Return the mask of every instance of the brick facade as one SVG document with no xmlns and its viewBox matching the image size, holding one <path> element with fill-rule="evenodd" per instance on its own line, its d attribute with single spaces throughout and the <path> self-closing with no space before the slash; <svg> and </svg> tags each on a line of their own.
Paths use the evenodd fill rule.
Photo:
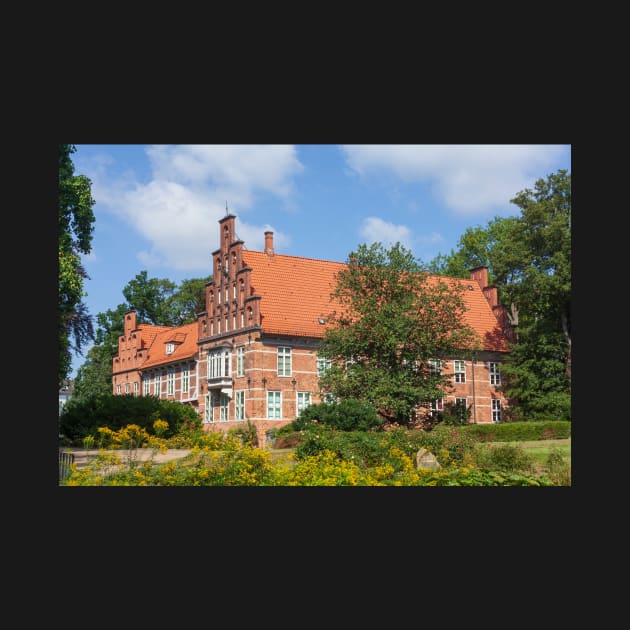
<svg viewBox="0 0 630 630">
<path fill-rule="evenodd" d="M 213 281 L 206 286 L 206 309 L 195 324 L 174 328 L 137 324 L 135 311 L 125 314 L 124 333 L 119 340 L 119 351 L 113 362 L 113 394 L 157 395 L 193 406 L 201 415 L 204 431 L 223 431 L 242 426 L 249 420 L 257 427 L 260 445 L 265 445 L 267 430 L 283 426 L 298 417 L 298 400 L 303 404 L 320 402 L 317 368 L 317 349 L 322 336 L 327 297 L 333 272 L 342 267 L 341 263 L 275 255 L 272 232 L 265 232 L 265 252 L 249 252 L 236 236 L 234 215 L 228 215 L 219 221 L 220 248 L 213 252 Z M 502 410 L 507 404 L 499 385 L 491 383 L 490 364 L 499 370 L 492 378 L 500 378 L 500 364 L 507 350 L 506 339 L 510 333 L 494 287 L 487 287 L 487 268 L 480 267 L 471 271 L 467 297 L 470 302 L 471 322 L 485 337 L 488 348 L 477 355 L 474 362 L 458 357 L 442 358 L 442 374 L 451 375 L 452 388 L 445 392 L 444 403 L 465 399 L 467 407 L 471 407 L 471 422 L 493 423 L 493 399 L 499 400 Z M 465 373 L 455 383 L 455 360 Z M 499 403 L 494 402 L 494 421 L 499 420 Z"/>
</svg>

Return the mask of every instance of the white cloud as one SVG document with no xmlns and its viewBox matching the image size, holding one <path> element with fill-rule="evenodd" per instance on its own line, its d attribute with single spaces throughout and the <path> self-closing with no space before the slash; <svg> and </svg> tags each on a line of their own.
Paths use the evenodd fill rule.
<svg viewBox="0 0 630 630">
<path fill-rule="evenodd" d="M 152 178 L 147 184 L 134 181 L 129 173 L 121 180 L 106 182 L 106 163 L 101 164 L 91 177 L 93 182 L 93 195 L 97 202 L 105 204 L 151 244 L 150 250 L 136 253 L 139 260 L 148 266 L 163 264 L 180 271 L 209 273 L 211 252 L 218 247 L 217 221 L 225 215 L 226 200 L 230 212 L 239 216 L 236 225 L 237 235 L 252 249 L 264 250 L 264 231 L 272 226 L 257 226 L 243 221 L 241 213 L 253 205 L 257 194 L 269 193 L 289 203 L 293 191 L 292 178 L 303 170 L 293 146 L 281 145 L 158 145 L 145 150 L 151 162 Z M 280 248 L 288 243 L 288 237 L 274 230 L 274 240 Z"/>
<path fill-rule="evenodd" d="M 349 166 L 362 177 L 376 173 L 391 173 L 406 182 L 428 182 L 435 197 L 453 211 L 463 215 L 489 214 L 515 208 L 509 202 L 518 192 L 526 188 L 532 188 L 536 180 L 549 174 L 563 157 L 568 149 L 567 145 L 343 145 L 341 149 Z"/>
<path fill-rule="evenodd" d="M 358 233 L 366 240 L 368 244 L 379 242 L 386 247 L 390 247 L 397 242 L 409 249 L 410 249 L 410 230 L 406 226 L 393 224 L 385 221 L 377 217 L 368 217 L 363 222 Z"/>
</svg>

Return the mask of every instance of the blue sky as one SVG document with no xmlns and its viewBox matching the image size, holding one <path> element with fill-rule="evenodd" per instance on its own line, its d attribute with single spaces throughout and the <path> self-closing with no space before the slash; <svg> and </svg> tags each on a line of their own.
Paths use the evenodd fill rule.
<svg viewBox="0 0 630 630">
<path fill-rule="evenodd" d="M 517 215 L 521 211 L 508 200 L 559 168 L 571 171 L 571 145 L 120 145 L 113 145 L 77 145 L 72 158 L 76 172 L 91 179 L 95 218 L 91 254 L 82 259 L 88 274 L 85 302 L 92 316 L 125 302 L 122 289 L 143 269 L 151 276 L 176 282 L 211 275 L 211 252 L 218 248 L 218 220 L 225 215 L 226 201 L 230 213 L 236 215 L 236 233 L 250 250 L 264 250 L 264 230 L 273 230 L 275 253 L 342 261 L 361 243 L 380 242 L 387 246 L 399 241 L 426 263 L 440 253 L 449 254 L 467 227 L 483 226 L 494 217 Z M 74 359 L 72 377 L 85 358 L 79 355 Z"/>
</svg>

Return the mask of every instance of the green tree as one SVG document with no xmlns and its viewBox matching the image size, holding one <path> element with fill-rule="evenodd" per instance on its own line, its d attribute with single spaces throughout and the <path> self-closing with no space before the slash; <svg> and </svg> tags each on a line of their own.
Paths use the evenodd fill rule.
<svg viewBox="0 0 630 630">
<path fill-rule="evenodd" d="M 521 209 L 521 215 L 508 234 L 502 247 L 497 251 L 495 266 L 498 281 L 506 284 L 506 297 L 518 307 L 518 343 L 514 348 L 503 370 L 506 375 L 506 393 L 518 401 L 521 413 L 529 418 L 548 417 L 565 420 L 570 419 L 571 357 L 571 175 L 564 169 L 537 181 L 534 190 L 526 189 L 518 193 L 511 201 Z"/>
<path fill-rule="evenodd" d="M 465 305 L 459 286 L 452 282 L 430 278 L 410 252 L 398 243 L 387 250 L 378 242 L 370 246 L 362 245 L 349 255 L 348 265 L 337 276 L 338 283 L 332 295 L 340 305 L 340 311 L 329 314 L 330 327 L 325 332 L 320 351 L 322 355 L 332 360 L 332 366 L 320 380 L 321 389 L 342 399 L 353 398 L 369 402 L 383 415 L 402 424 L 409 424 L 415 420 L 415 410 L 419 404 L 440 397 L 448 384 L 447 378 L 431 372 L 429 361 L 455 352 L 462 355 L 477 348 L 475 334 L 463 321 Z"/>
<path fill-rule="evenodd" d="M 520 192 L 510 201 L 521 209 L 520 216 L 492 219 L 485 228 L 468 229 L 459 242 L 459 249 L 448 256 L 440 255 L 433 260 L 429 268 L 436 272 L 464 276 L 465 269 L 482 264 L 488 265 L 491 281 L 499 288 L 499 296 L 517 327 L 517 342 L 513 344 L 503 367 L 505 393 L 512 399 L 512 408 L 515 419 L 532 419 L 551 417 L 570 420 L 571 354 L 571 326 L 570 307 L 571 285 L 571 175 L 564 169 L 535 181 L 534 190 L 526 189 Z"/>
<path fill-rule="evenodd" d="M 147 270 L 143 270 L 132 279 L 122 291 L 125 298 L 131 310 L 137 311 L 139 321 L 149 324 L 168 326 L 175 326 L 174 317 L 169 307 L 170 301 L 176 290 L 177 285 L 168 279 L 148 278 Z"/>
<path fill-rule="evenodd" d="M 95 202 L 91 195 L 91 182 L 85 175 L 75 175 L 71 154 L 77 150 L 74 145 L 60 144 L 58 155 L 59 161 L 58 184 L 58 256 L 59 260 L 58 277 L 58 384 L 60 388 L 71 371 L 72 352 L 81 354 L 85 344 L 92 340 L 94 335 L 92 319 L 83 300 L 84 294 L 84 281 L 89 278 L 81 262 L 80 254 L 87 255 L 91 252 L 92 235 L 95 219 L 92 208 Z"/>
<path fill-rule="evenodd" d="M 179 326 L 195 322 L 199 313 L 205 311 L 206 307 L 205 298 L 206 294 L 205 289 L 207 284 L 212 280 L 212 275 L 205 278 L 186 279 L 181 281 L 176 292 L 171 297 L 168 302 L 168 308 L 170 313 L 170 317 L 175 326 Z"/>
</svg>

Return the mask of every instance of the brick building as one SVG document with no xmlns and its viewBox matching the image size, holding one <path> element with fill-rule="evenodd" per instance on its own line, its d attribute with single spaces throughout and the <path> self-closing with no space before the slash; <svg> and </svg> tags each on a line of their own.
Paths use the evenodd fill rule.
<svg viewBox="0 0 630 630">
<path fill-rule="evenodd" d="M 220 220 L 220 246 L 213 254 L 213 281 L 206 286 L 206 311 L 200 314 L 197 323 L 175 328 L 138 324 L 135 312 L 125 314 L 124 333 L 119 340 L 119 352 L 113 361 L 113 394 L 154 395 L 192 405 L 201 416 L 204 429 L 225 431 L 251 420 L 255 425 L 262 445 L 268 429 L 280 427 L 296 418 L 303 406 L 320 402 L 318 379 L 327 364 L 318 354 L 318 347 L 326 327 L 325 315 L 334 308 L 330 301 L 336 273 L 345 267 L 344 263 L 275 254 L 272 232 L 265 232 L 264 252 L 249 251 L 235 233 L 235 216 L 229 214 Z M 472 361 L 459 357 L 443 357 L 435 361 L 435 368 L 452 377 L 452 387 L 442 400 L 432 402 L 432 411 L 439 411 L 448 401 L 471 407 L 471 421 L 479 423 L 500 422 L 506 401 L 501 391 L 500 365 L 507 351 L 507 340 L 511 332 L 504 309 L 498 303 L 496 287 L 488 287 L 487 267 L 471 270 L 470 280 L 450 280 L 464 285 L 465 320 L 483 339 L 483 348 Z"/>
</svg>

